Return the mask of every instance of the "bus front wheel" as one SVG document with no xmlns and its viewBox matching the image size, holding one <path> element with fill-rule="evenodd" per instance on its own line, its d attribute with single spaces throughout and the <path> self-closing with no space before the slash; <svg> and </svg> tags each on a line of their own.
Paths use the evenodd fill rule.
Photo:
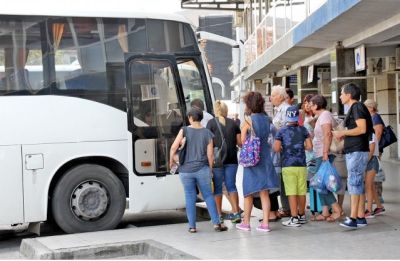
<svg viewBox="0 0 400 261">
<path fill-rule="evenodd" d="M 113 229 L 119 224 L 124 213 L 126 204 L 125 191 L 121 181 L 117 178 L 111 170 L 102 166 L 90 164 L 83 164 L 68 170 L 58 182 L 55 189 L 51 200 L 53 217 L 60 228 L 68 233 L 86 232 Z"/>
</svg>

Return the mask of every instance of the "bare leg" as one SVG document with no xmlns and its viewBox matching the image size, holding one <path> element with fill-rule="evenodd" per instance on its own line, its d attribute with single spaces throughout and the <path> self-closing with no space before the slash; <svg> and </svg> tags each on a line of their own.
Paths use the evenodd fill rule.
<svg viewBox="0 0 400 261">
<path fill-rule="evenodd" d="M 332 219 L 336 220 L 336 219 L 340 218 L 342 211 L 342 207 L 341 209 L 340 205 L 336 202 L 331 205 L 333 210 L 332 216 L 331 214 Z"/>
<path fill-rule="evenodd" d="M 358 211 L 359 209 L 360 195 L 352 195 L 350 196 L 351 200 L 351 208 L 350 217 L 356 219 L 357 217 Z M 366 205 L 364 203 L 364 201 L 362 205 Z"/>
<path fill-rule="evenodd" d="M 214 195 L 217 211 L 218 213 L 221 217 L 222 209 L 222 195 L 216 195 L 215 197 Z"/>
<path fill-rule="evenodd" d="M 240 209 L 239 206 L 239 202 L 238 193 L 236 192 L 231 192 L 228 197 L 230 204 L 231 204 L 233 213 L 239 213 Z"/>
<path fill-rule="evenodd" d="M 298 197 L 297 195 L 298 205 L 298 213 L 299 215 L 303 215 L 305 214 L 306 200 L 306 195 L 299 195 Z"/>
<path fill-rule="evenodd" d="M 365 216 L 365 194 L 361 194 L 360 196 L 359 194 L 358 208 L 357 213 L 357 217 L 362 218 L 366 217 Z"/>
<path fill-rule="evenodd" d="M 250 224 L 251 210 L 252 212 L 253 202 L 253 197 L 251 196 L 249 196 L 244 198 L 244 214 L 243 223 L 248 225 Z"/>
<path fill-rule="evenodd" d="M 293 217 L 297 217 L 298 213 L 298 211 L 297 196 L 295 195 L 288 195 L 288 199 L 290 208 L 291 216 Z"/>
<path fill-rule="evenodd" d="M 322 206 L 322 215 L 325 217 L 331 216 L 330 215 L 328 206 Z"/>
<path fill-rule="evenodd" d="M 262 207 L 263 215 L 263 219 L 262 223 L 265 225 L 268 225 L 269 223 L 270 204 L 269 194 L 270 193 L 266 190 L 262 191 L 260 191 L 260 196 Z"/>
<path fill-rule="evenodd" d="M 338 203 L 341 209 L 343 209 L 343 204 L 345 195 L 343 194 L 344 195 L 339 195 L 338 193 L 337 197 L 338 199 Z"/>
<path fill-rule="evenodd" d="M 373 209 L 372 208 L 374 198 L 376 200 L 375 196 L 376 192 L 374 188 L 374 180 L 376 173 L 374 170 L 369 170 L 371 171 L 367 171 L 365 179 L 365 184 L 367 203 L 367 208 L 366 208 L 371 214 Z"/>
</svg>

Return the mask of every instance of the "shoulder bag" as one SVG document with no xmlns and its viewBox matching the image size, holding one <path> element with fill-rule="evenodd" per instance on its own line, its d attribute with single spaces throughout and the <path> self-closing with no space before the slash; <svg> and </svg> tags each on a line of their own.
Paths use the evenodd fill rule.
<svg viewBox="0 0 400 261">
<path fill-rule="evenodd" d="M 386 147 L 396 142 L 397 142 L 397 138 L 393 131 L 392 127 L 389 125 L 388 125 L 383 128 L 383 130 L 382 135 L 379 144 L 379 149 L 382 150 Z"/>
<path fill-rule="evenodd" d="M 218 168 L 223 167 L 227 152 L 227 146 L 224 135 L 221 128 L 219 121 L 217 118 L 214 118 L 220 134 L 221 136 L 221 146 L 219 147 L 214 147 L 214 163 L 213 167 Z"/>
<path fill-rule="evenodd" d="M 340 140 L 333 136 L 332 139 L 332 141 L 330 147 L 330 152 L 336 154 L 342 154 L 344 150 L 344 139 L 340 139 Z M 332 128 L 332 130 L 337 131 L 343 130 L 345 129 L 344 125 L 344 121 L 338 120 L 336 120 L 332 115 L 332 121 L 336 121 L 336 126 Z"/>
<path fill-rule="evenodd" d="M 182 166 L 184 163 L 186 155 L 186 149 L 187 145 L 186 138 L 187 127 L 182 127 L 184 140 L 183 144 L 182 144 L 178 150 L 179 165 Z"/>
<path fill-rule="evenodd" d="M 252 167 L 257 165 L 260 160 L 261 142 L 260 138 L 256 136 L 252 127 L 251 125 L 250 130 L 250 135 L 247 136 L 245 141 L 240 151 L 239 158 L 239 163 L 244 167 Z"/>
</svg>

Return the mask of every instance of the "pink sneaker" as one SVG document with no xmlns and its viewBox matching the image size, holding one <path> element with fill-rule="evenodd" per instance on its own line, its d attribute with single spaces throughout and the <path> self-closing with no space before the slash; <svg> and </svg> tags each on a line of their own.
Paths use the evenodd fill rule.
<svg viewBox="0 0 400 261">
<path fill-rule="evenodd" d="M 241 223 L 240 224 L 236 224 L 236 228 L 240 230 L 246 231 L 250 231 L 251 229 L 249 224 Z"/>
<path fill-rule="evenodd" d="M 260 223 L 260 224 L 256 229 L 256 230 L 264 232 L 270 232 L 271 230 L 269 226 L 270 225 L 266 225 L 262 223 Z"/>
</svg>

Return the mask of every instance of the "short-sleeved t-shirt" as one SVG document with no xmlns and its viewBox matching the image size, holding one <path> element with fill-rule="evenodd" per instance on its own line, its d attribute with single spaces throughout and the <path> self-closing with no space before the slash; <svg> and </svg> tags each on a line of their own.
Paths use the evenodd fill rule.
<svg viewBox="0 0 400 261">
<path fill-rule="evenodd" d="M 366 119 L 366 124 L 367 130 L 365 134 L 363 134 L 356 136 L 345 136 L 344 143 L 344 149 L 345 153 L 349 153 L 359 151 L 369 151 L 369 142 L 372 138 L 373 129 L 371 116 L 366 106 L 359 102 L 355 102 L 350 108 L 348 112 L 344 121 L 344 126 L 348 129 L 353 129 L 357 127 L 356 120 L 361 119 Z"/>
<path fill-rule="evenodd" d="M 225 125 L 219 124 L 223 133 L 227 147 L 227 155 L 225 159 L 224 164 L 238 164 L 237 155 L 236 139 L 236 135 L 241 133 L 239 126 L 235 122 L 234 120 L 225 117 Z M 214 147 L 221 147 L 222 139 L 216 121 L 217 118 L 213 118 L 215 119 L 209 121 L 207 125 L 207 129 L 211 130 L 214 135 Z"/>
<path fill-rule="evenodd" d="M 314 153 L 317 158 L 323 156 L 323 141 L 324 139 L 323 134 L 323 130 L 322 125 L 327 124 L 332 124 L 332 127 L 335 127 L 336 123 L 333 118 L 330 112 L 326 110 L 319 115 L 315 125 L 314 131 L 313 146 Z"/>
<path fill-rule="evenodd" d="M 198 128 L 200 129 L 195 128 L 187 127 L 186 136 L 186 155 L 185 159 L 184 164 L 179 167 L 179 172 L 188 173 L 192 173 L 198 171 L 206 165 L 208 165 L 207 150 L 207 146 L 214 136 L 211 131 L 205 128 Z"/>
<path fill-rule="evenodd" d="M 276 140 L 280 140 L 282 144 L 282 167 L 306 166 L 306 160 L 304 143 L 306 139 L 310 137 L 308 132 L 306 128 L 302 126 L 294 125 L 288 125 L 281 128 L 278 132 L 275 138 Z"/>
<path fill-rule="evenodd" d="M 372 118 L 373 126 L 381 124 L 385 127 L 385 125 L 380 115 L 376 113 L 372 116 Z"/>
</svg>

